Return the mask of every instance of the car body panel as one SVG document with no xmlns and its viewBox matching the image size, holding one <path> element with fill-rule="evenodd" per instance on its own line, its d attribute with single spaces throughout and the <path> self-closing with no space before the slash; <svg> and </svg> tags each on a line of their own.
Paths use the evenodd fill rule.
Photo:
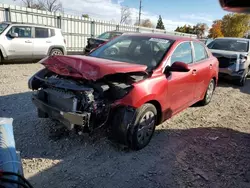
<svg viewBox="0 0 250 188">
<path fill-rule="evenodd" d="M 241 79 L 241 78 L 243 75 L 245 70 L 250 68 L 250 59 L 249 46 L 247 52 L 230 51 L 217 49 L 210 49 L 211 53 L 218 59 L 219 63 L 219 75 L 228 79 Z M 224 38 L 226 41 L 226 39 L 235 40 L 240 40 L 247 41 L 250 45 L 250 41 L 249 39 L 235 38 L 231 38 L 227 37 L 229 38 Z M 241 63 L 241 56 L 244 57 L 246 57 L 246 59 L 244 63 Z M 221 40 L 224 40 L 220 38 L 218 38 Z"/>
<path fill-rule="evenodd" d="M 122 97 L 113 101 L 111 105 L 113 109 L 120 106 L 130 107 L 136 109 L 149 102 L 157 103 L 160 110 L 161 121 L 165 120 L 171 117 L 175 114 L 203 99 L 211 79 L 218 80 L 218 61 L 207 49 L 205 45 L 203 45 L 207 52 L 208 56 L 206 60 L 199 62 L 194 62 L 188 66 L 189 70 L 184 72 L 171 72 L 165 71 L 166 67 L 170 67 L 169 60 L 178 45 L 184 42 L 200 42 L 194 39 L 176 36 L 171 36 L 160 34 L 137 34 L 133 33 L 127 35 L 140 36 L 144 36 L 163 39 L 171 39 L 175 41 L 165 55 L 160 63 L 154 70 L 147 72 L 147 66 L 143 65 L 120 62 L 87 56 L 62 56 L 50 57 L 42 61 L 46 68 L 53 72 L 71 79 L 83 79 L 89 80 L 93 84 L 99 81 L 102 82 L 106 80 L 108 75 L 116 75 L 136 72 L 140 72 L 145 73 L 146 76 L 138 81 L 131 83 L 127 83 L 124 79 L 124 83 L 131 85 L 130 90 Z"/>
<path fill-rule="evenodd" d="M 53 72 L 54 72 L 60 75 L 71 76 L 76 78 L 80 78 L 94 81 L 102 78 L 107 75 L 120 73 L 137 72 L 144 72 L 146 75 L 146 71 L 147 67 L 145 65 L 141 65 L 121 62 L 91 57 L 89 56 L 53 56 L 51 57 L 45 58 L 44 60 L 40 61 L 43 65 Z"/>
</svg>

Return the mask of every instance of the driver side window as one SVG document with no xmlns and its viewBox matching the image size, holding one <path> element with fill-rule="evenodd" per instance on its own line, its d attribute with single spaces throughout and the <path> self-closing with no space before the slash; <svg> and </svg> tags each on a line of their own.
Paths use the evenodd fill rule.
<svg viewBox="0 0 250 188">
<path fill-rule="evenodd" d="M 7 35 L 9 34 L 16 33 L 18 34 L 18 38 L 29 38 L 33 37 L 31 35 L 31 27 L 23 26 L 13 26 L 9 31 Z"/>
<path fill-rule="evenodd" d="M 182 43 L 176 48 L 171 57 L 171 65 L 175 62 L 182 62 L 188 64 L 194 63 L 193 62 L 192 50 L 190 42 L 184 42 L 186 43 Z"/>
</svg>

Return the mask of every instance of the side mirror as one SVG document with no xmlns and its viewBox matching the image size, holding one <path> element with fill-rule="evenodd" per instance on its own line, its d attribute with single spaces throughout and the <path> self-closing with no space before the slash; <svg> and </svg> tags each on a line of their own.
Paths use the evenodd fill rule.
<svg viewBox="0 0 250 188">
<path fill-rule="evenodd" d="M 9 36 L 12 38 L 18 38 L 18 33 L 11 33 Z"/>
<path fill-rule="evenodd" d="M 164 72 L 166 73 L 173 72 L 189 72 L 190 70 L 187 64 L 186 64 L 182 62 L 175 62 L 171 65 L 173 66 L 168 66 L 166 67 Z"/>
<path fill-rule="evenodd" d="M 219 0 L 221 6 L 224 10 L 232 12 L 245 13 L 249 13 L 250 11 L 250 1 L 246 0 Z"/>
</svg>

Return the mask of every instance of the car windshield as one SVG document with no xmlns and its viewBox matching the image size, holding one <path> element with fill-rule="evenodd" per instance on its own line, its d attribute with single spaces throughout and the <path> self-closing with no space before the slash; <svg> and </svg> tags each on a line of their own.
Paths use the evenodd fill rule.
<svg viewBox="0 0 250 188">
<path fill-rule="evenodd" d="M 89 54 L 89 56 L 106 59 L 123 62 L 127 62 L 129 63 L 146 65 L 149 69 L 153 69 L 159 64 L 171 45 L 174 41 L 168 39 L 154 38 L 146 36 L 137 36 L 123 35 L 107 43 Z"/>
<path fill-rule="evenodd" d="M 208 48 L 211 49 L 223 50 L 228 51 L 246 52 L 248 51 L 248 46 L 249 42 L 247 40 L 235 39 L 217 39 L 208 44 Z"/>
<path fill-rule="evenodd" d="M 9 24 L 4 23 L 0 23 L 0 33 L 1 35 L 4 31 L 9 25 Z"/>
</svg>

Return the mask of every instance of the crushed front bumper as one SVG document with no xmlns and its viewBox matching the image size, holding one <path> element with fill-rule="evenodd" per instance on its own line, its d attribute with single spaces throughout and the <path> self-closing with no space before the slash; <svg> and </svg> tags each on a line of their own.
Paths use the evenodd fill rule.
<svg viewBox="0 0 250 188">
<path fill-rule="evenodd" d="M 66 112 L 62 111 L 59 109 L 51 106 L 47 104 L 41 100 L 35 95 L 32 96 L 32 101 L 38 109 L 39 110 L 40 110 L 50 117 L 50 118 L 55 119 L 59 121 L 69 129 L 71 130 L 72 129 L 77 125 L 84 127 L 89 126 L 90 116 L 91 114 L 86 112 L 80 113 L 70 112 Z"/>
</svg>

